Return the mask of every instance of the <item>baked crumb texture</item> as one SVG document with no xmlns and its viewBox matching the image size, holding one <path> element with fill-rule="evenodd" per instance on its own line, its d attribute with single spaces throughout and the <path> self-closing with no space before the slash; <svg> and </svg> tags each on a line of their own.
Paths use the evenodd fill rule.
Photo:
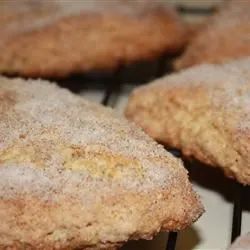
<svg viewBox="0 0 250 250">
<path fill-rule="evenodd" d="M 209 165 L 221 168 L 228 177 L 231 177 L 244 184 L 250 184 L 250 58 L 246 58 L 223 65 L 218 65 L 206 64 L 198 66 L 164 77 L 149 84 L 135 89 L 130 97 L 126 110 L 126 116 L 142 127 L 149 135 L 173 148 L 180 149 L 186 157 L 193 157 Z"/>
<path fill-rule="evenodd" d="M 178 69 L 189 67 L 193 65 L 204 63 L 226 63 L 233 59 L 238 59 L 246 56 L 250 56 L 250 0 L 232 0 L 226 2 L 215 15 L 210 18 L 204 27 L 191 41 L 183 54 L 178 58 L 174 64 L 176 69 Z"/>
<path fill-rule="evenodd" d="M 69 92 L 45 81 L 33 81 L 0 77 L 0 239 L 0 249 L 114 249 L 130 239 L 150 239 L 161 230 L 174 231 L 182 229 L 194 222 L 203 213 L 203 208 L 188 179 L 187 173 L 181 161 L 175 158 L 138 128 L 110 109 L 89 102 Z"/>
<path fill-rule="evenodd" d="M 239 237 L 238 237 L 232 245 L 232 246 L 227 249 L 229 250 L 249 250 L 250 248 L 250 233 L 247 234 Z"/>
<path fill-rule="evenodd" d="M 74 73 L 80 73 L 95 70 L 112 70 L 123 64 L 128 64 L 136 61 L 156 58 L 164 53 L 172 54 L 181 50 L 187 41 L 187 29 L 175 11 L 159 0 L 154 1 L 146 0 L 125 0 L 111 1 L 107 0 L 75 1 L 53 0 L 49 1 L 37 0 L 27 0 L 23 1 L 15 0 L 2 0 L 0 4 L 0 31 L 1 35 L 0 44 L 0 72 L 11 75 L 19 75 L 33 77 L 64 77 Z"/>
</svg>

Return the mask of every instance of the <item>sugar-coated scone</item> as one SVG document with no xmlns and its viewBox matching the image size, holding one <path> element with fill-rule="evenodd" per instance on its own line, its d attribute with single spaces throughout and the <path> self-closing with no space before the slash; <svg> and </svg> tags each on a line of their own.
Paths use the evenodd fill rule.
<svg viewBox="0 0 250 250">
<path fill-rule="evenodd" d="M 209 19 L 208 23 L 204 27 L 204 29 L 200 31 L 187 47 L 185 52 L 178 58 L 174 64 L 177 70 L 199 64 L 206 63 L 225 63 L 231 60 L 247 56 L 250 56 L 250 0 L 231 0 L 226 2 L 216 14 Z"/>
<path fill-rule="evenodd" d="M 0 43 L 0 72 L 7 74 L 37 77 L 63 77 L 75 73 L 80 73 L 93 70 L 113 70 L 121 65 L 137 61 L 156 58 L 164 53 L 171 54 L 181 50 L 187 41 L 188 32 L 175 10 L 168 6 L 160 0 L 118 0 L 114 1 L 104 0 L 75 0 L 71 1 L 57 0 L 46 1 L 40 0 L 1 0 L 0 5 L 0 32 L 1 36 Z"/>
<path fill-rule="evenodd" d="M 171 147 L 180 149 L 186 157 L 193 157 L 209 165 L 221 168 L 227 176 L 232 177 L 244 184 L 250 184 L 250 58 L 236 60 L 229 64 L 219 65 L 206 64 L 193 67 L 157 80 L 150 84 L 135 89 L 130 98 L 126 111 L 126 116 L 142 127 L 149 135 Z"/>
<path fill-rule="evenodd" d="M 235 242 L 227 249 L 230 250 L 249 250 L 250 248 L 250 233 L 247 234 L 239 237 L 235 240 Z"/>
<path fill-rule="evenodd" d="M 138 128 L 113 111 L 98 104 L 91 103 L 69 92 L 45 81 L 36 81 L 16 79 L 8 79 L 1 76 L 0 81 L 0 242 L 0 249 L 108 249 L 117 247 L 127 240 L 143 238 L 148 239 L 161 230 L 173 231 L 182 229 L 194 222 L 203 213 L 203 208 L 188 179 L 187 173 L 180 160 L 175 158 Z"/>
</svg>

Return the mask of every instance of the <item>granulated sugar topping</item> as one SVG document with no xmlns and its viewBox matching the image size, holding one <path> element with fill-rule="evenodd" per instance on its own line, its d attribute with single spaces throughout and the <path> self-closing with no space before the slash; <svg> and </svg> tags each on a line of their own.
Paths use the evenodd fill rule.
<svg viewBox="0 0 250 250">
<path fill-rule="evenodd" d="M 174 87 L 178 88 L 179 87 L 186 88 L 199 87 L 205 89 L 212 106 L 218 111 L 223 110 L 223 113 L 235 114 L 235 117 L 238 117 L 236 126 L 241 129 L 250 129 L 250 58 L 239 59 L 227 64 L 219 65 L 205 64 L 193 67 L 171 75 L 164 77 L 138 89 L 139 90 L 145 88 L 153 88 L 160 86 L 164 90 L 172 89 Z"/>
<path fill-rule="evenodd" d="M 165 149 L 147 136 L 139 129 L 109 109 L 97 104 L 91 103 L 67 91 L 45 81 L 26 81 L 19 79 L 8 79 L 1 76 L 0 81 L 0 173 L 1 177 L 0 192 L 1 197 L 12 196 L 18 193 L 31 193 L 41 196 L 45 199 L 55 197 L 49 194 L 59 193 L 63 195 L 68 194 L 85 197 L 85 201 L 92 198 L 90 190 L 98 190 L 99 194 L 124 190 L 145 191 L 158 187 L 165 188 L 185 178 L 185 171 L 181 166 L 180 161 L 171 156 Z"/>
<path fill-rule="evenodd" d="M 136 17 L 145 14 L 147 15 L 150 11 L 166 11 L 172 18 L 176 15 L 160 0 L 156 0 L 152 1 L 148 0 L 121 0 L 117 1 L 103 0 L 89 0 L 79 1 L 77 0 L 69 2 L 64 0 L 49 0 L 51 1 L 35 0 L 20 1 L 14 0 L 10 1 L 4 0 L 0 2 L 0 29 L 1 33 L 8 37 L 18 33 L 31 31 L 49 25 L 54 22 L 63 18 L 80 15 L 87 17 L 91 14 L 99 14 L 111 13 L 114 15 L 128 15 L 132 17 Z"/>
</svg>

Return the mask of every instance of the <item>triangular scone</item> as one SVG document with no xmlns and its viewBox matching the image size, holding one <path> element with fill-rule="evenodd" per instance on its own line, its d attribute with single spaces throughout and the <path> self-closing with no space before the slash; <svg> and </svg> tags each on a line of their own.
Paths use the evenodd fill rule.
<svg viewBox="0 0 250 250">
<path fill-rule="evenodd" d="M 225 63 L 233 59 L 238 59 L 244 56 L 250 56 L 250 0 L 231 0 L 222 5 L 218 12 L 210 18 L 208 22 L 204 27 L 204 29 L 200 31 L 187 47 L 185 52 L 179 57 L 175 63 L 175 68 L 178 69 L 184 68 L 203 63 Z"/>
<path fill-rule="evenodd" d="M 131 96 L 126 111 L 126 116 L 137 123 L 150 135 L 154 138 L 170 146 L 181 150 L 183 154 L 189 157 L 193 157 L 207 164 L 222 168 L 227 176 L 233 177 L 243 184 L 250 184 L 250 58 L 246 58 L 226 65 L 203 65 L 194 67 L 172 75 L 161 78 L 148 85 L 136 89 Z"/>
<path fill-rule="evenodd" d="M 11 75 L 16 74 L 37 77 L 63 77 L 75 73 L 80 73 L 92 70 L 114 69 L 122 65 L 136 61 L 155 58 L 164 53 L 171 54 L 180 51 L 187 42 L 187 33 L 186 28 L 175 10 L 171 8 L 160 0 L 77 0 L 72 1 L 60 0 L 0 0 L 0 32 L 1 36 L 0 43 L 0 72 Z"/>
<path fill-rule="evenodd" d="M 111 109 L 105 108 L 98 104 L 90 103 L 66 90 L 44 81 L 27 81 L 19 79 L 9 79 L 1 77 L 0 82 L 0 242 L 0 247 L 7 247 L 21 249 L 85 249 L 104 249 L 118 246 L 129 239 L 150 238 L 160 230 L 179 230 L 189 225 L 199 217 L 203 211 L 202 205 L 193 190 L 181 161 L 172 156 L 139 129 L 114 113 Z"/>
<path fill-rule="evenodd" d="M 227 249 L 229 250 L 249 250 L 250 248 L 250 233 L 247 234 L 239 237 L 235 240 L 235 242 L 231 245 L 232 246 Z"/>
</svg>

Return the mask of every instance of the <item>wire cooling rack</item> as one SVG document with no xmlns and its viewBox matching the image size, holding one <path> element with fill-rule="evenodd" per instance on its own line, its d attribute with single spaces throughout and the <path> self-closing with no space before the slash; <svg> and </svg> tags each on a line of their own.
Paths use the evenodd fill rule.
<svg viewBox="0 0 250 250">
<path fill-rule="evenodd" d="M 97 88 L 101 94 L 100 103 L 106 106 L 115 107 L 116 105 L 116 100 L 121 93 L 123 84 L 127 83 L 127 69 L 121 67 L 114 73 L 109 76 L 102 77 L 94 80 L 92 78 L 92 82 L 88 79 L 79 78 L 71 79 L 68 85 L 72 88 L 74 85 L 78 87 L 82 85 L 84 79 L 85 84 L 85 88 Z M 241 185 L 233 181 L 229 181 L 227 185 L 231 185 L 231 189 L 234 191 L 233 198 L 233 204 L 234 203 L 233 207 L 231 233 L 231 241 L 241 234 L 242 210 L 242 201 L 244 194 L 244 187 Z M 171 68 L 168 65 L 169 58 L 164 56 L 154 63 L 154 74 L 149 77 L 150 80 L 159 77 L 163 75 L 167 72 L 171 72 Z M 167 250 L 175 250 L 178 240 L 178 232 L 169 232 L 164 248 Z M 189 162 L 186 166 L 190 174 L 191 182 L 193 175 L 199 167 L 195 167 L 193 162 Z M 180 153 L 175 151 L 171 151 L 175 156 L 180 156 Z M 142 81 L 137 82 L 145 82 L 148 80 L 143 78 Z M 98 84 L 98 81 L 102 83 L 100 87 Z M 226 177 L 221 176 L 222 179 Z"/>
<path fill-rule="evenodd" d="M 97 87 L 102 94 L 100 102 L 106 106 L 115 107 L 115 101 L 120 94 L 121 89 L 124 84 L 127 84 L 129 76 L 128 71 L 126 67 L 120 67 L 117 71 L 109 75 L 104 76 L 100 77 L 93 76 L 85 78 L 84 80 L 82 76 L 69 79 L 69 80 L 62 83 L 64 85 L 70 86 L 73 90 L 77 91 L 78 88 L 82 86 L 83 81 L 86 82 L 85 87 L 90 88 Z M 233 191 L 233 207 L 231 233 L 231 241 L 233 241 L 241 234 L 242 214 L 243 207 L 242 202 L 244 198 L 244 190 L 245 188 L 241 185 L 233 181 L 229 181 L 231 187 Z M 132 81 L 143 83 L 149 81 L 171 72 L 171 68 L 168 63 L 171 58 L 163 56 L 154 63 L 154 72 L 147 77 L 143 79 L 137 79 Z M 214 7 L 208 8 L 199 8 L 186 7 L 179 5 L 177 7 L 178 11 L 185 15 L 185 14 L 190 13 L 196 15 L 207 15 L 214 11 Z M 167 250 L 175 250 L 177 245 L 178 237 L 178 232 L 169 232 L 164 248 Z M 190 174 L 191 181 L 192 181 L 193 163 L 188 162 L 187 167 Z M 142 68 L 143 68 L 142 73 L 143 77 L 148 71 L 144 69 L 145 64 Z M 100 81 L 102 84 L 100 87 L 98 84 Z"/>
<path fill-rule="evenodd" d="M 235 240 L 235 238 L 239 236 L 241 233 L 242 210 L 242 205 L 243 191 L 244 187 L 240 184 L 231 182 L 234 187 L 233 186 L 234 192 L 234 203 L 232 223 L 231 240 L 231 242 Z M 103 95 L 102 101 L 101 103 L 106 106 L 113 106 L 112 103 L 112 98 L 115 98 L 119 91 L 120 85 L 124 83 L 124 78 L 121 78 L 121 75 L 122 69 L 119 69 L 113 76 L 109 81 L 107 85 Z M 178 234 L 177 232 L 170 232 L 168 236 L 168 239 L 166 243 L 166 250 L 175 250 Z M 156 71 L 156 77 L 160 77 L 166 73 L 165 68 L 162 64 L 166 61 L 163 56 L 159 61 L 158 66 L 158 67 Z M 192 179 L 192 172 L 191 174 L 190 172 L 190 174 Z"/>
</svg>

